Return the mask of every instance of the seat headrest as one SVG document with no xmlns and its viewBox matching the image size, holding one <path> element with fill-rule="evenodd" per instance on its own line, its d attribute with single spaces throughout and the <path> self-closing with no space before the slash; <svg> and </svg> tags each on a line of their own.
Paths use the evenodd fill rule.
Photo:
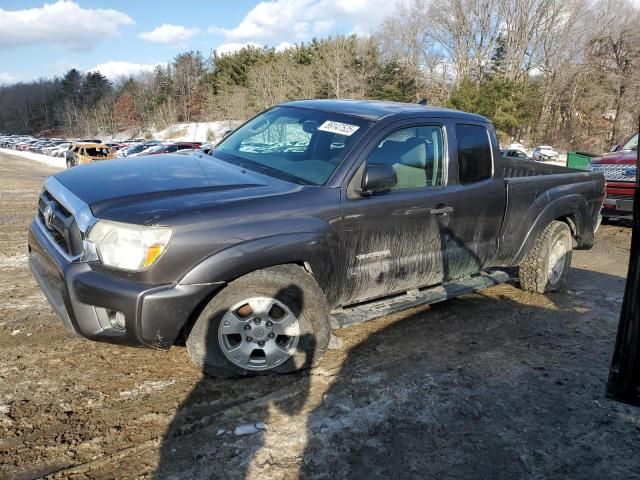
<svg viewBox="0 0 640 480">
<path fill-rule="evenodd" d="M 433 157 L 433 150 L 432 146 L 428 146 L 424 140 L 416 137 L 403 141 L 387 140 L 377 149 L 373 153 L 369 160 L 369 163 L 376 164 L 390 164 L 388 165 L 401 164 L 417 168 L 425 169 L 427 165 L 429 156 Z"/>
<path fill-rule="evenodd" d="M 425 141 L 419 138 L 410 138 L 403 142 L 405 152 L 400 155 L 400 163 L 416 168 L 425 169 L 427 162 L 427 150 Z"/>
</svg>

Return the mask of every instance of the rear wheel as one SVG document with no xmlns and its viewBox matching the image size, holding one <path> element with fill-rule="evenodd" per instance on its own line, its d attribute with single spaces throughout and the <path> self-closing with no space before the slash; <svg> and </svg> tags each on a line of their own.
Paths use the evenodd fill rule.
<svg viewBox="0 0 640 480">
<path fill-rule="evenodd" d="M 571 232 L 567 224 L 559 221 L 553 221 L 546 228 L 539 237 L 531 250 L 520 265 L 519 269 L 520 285 L 525 290 L 538 293 L 550 292 L 559 290 L 565 286 L 570 270 L 572 255 L 572 239 Z"/>
<path fill-rule="evenodd" d="M 283 265 L 256 271 L 234 281 L 212 299 L 199 316 L 187 339 L 187 349 L 194 364 L 211 376 L 222 377 L 255 375 L 270 373 L 287 373 L 310 367 L 326 350 L 330 337 L 327 306 L 324 294 L 311 275 L 296 265 Z"/>
</svg>

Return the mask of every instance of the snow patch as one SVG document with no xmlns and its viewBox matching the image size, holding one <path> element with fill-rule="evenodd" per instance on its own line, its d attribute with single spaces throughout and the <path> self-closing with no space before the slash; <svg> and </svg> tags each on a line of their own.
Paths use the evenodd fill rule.
<svg viewBox="0 0 640 480">
<path fill-rule="evenodd" d="M 63 158 L 53 157 L 46 155 L 30 152 L 13 150 L 9 149 L 0 148 L 0 153 L 2 153 L 26 159 L 31 160 L 44 164 L 57 168 L 62 169 L 66 169 L 66 160 Z"/>
<path fill-rule="evenodd" d="M 252 424 L 246 424 L 240 425 L 235 428 L 234 433 L 237 436 L 249 435 L 257 433 L 262 430 L 266 430 L 266 424 L 263 422 L 259 422 Z"/>
<path fill-rule="evenodd" d="M 225 132 L 233 129 L 240 125 L 240 121 L 230 120 L 226 121 L 200 122 L 182 123 L 174 124 L 167 128 L 162 130 L 151 132 L 154 138 L 165 141 L 193 141 L 206 142 L 211 141 L 214 143 L 221 140 Z"/>
</svg>

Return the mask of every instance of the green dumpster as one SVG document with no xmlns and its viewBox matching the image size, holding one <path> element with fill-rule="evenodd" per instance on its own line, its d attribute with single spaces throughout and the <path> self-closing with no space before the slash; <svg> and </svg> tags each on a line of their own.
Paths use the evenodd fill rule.
<svg viewBox="0 0 640 480">
<path fill-rule="evenodd" d="M 585 169 L 590 162 L 593 157 L 597 157 L 600 155 L 591 153 L 583 152 L 569 151 L 567 154 L 567 167 L 577 169 Z"/>
</svg>

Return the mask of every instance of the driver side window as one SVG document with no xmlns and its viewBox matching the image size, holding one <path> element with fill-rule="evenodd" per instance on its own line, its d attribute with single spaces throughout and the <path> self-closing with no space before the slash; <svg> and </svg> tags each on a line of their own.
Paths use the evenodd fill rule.
<svg viewBox="0 0 640 480">
<path fill-rule="evenodd" d="M 404 190 L 440 186 L 444 184 L 443 165 L 443 136 L 441 127 L 424 125 L 402 129 L 392 133 L 379 143 L 368 159 L 367 164 L 384 164 L 391 165 L 396 172 L 397 183 L 392 190 Z"/>
</svg>

